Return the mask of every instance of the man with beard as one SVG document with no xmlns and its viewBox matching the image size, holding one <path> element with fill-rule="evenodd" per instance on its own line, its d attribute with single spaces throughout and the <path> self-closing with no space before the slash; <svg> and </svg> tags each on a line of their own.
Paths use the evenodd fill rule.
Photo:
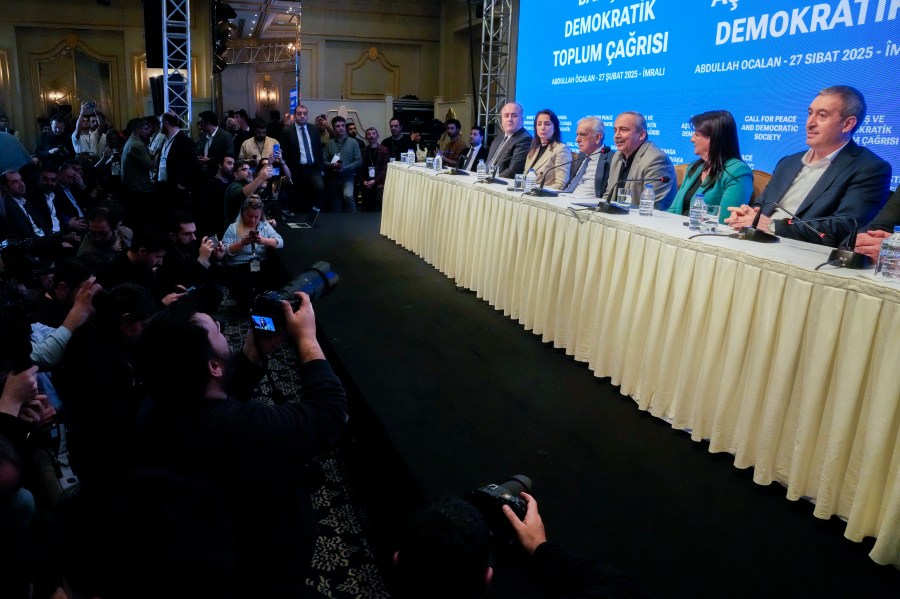
<svg viewBox="0 0 900 599">
<path fill-rule="evenodd" d="M 347 397 L 316 339 L 315 318 L 309 296 L 299 291 L 300 305 L 295 312 L 286 300 L 277 308 L 285 333 L 260 333 L 249 327 L 241 352 L 234 355 L 218 323 L 208 314 L 194 311 L 188 303 L 176 302 L 146 324 L 135 349 L 136 374 L 149 395 L 136 429 L 137 464 L 168 468 L 215 484 L 233 509 L 236 536 L 235 597 L 311 597 L 315 591 L 306 585 L 307 571 L 315 548 L 316 524 L 308 483 L 304 476 L 305 464 L 339 442 L 347 423 Z M 301 400 L 277 404 L 249 400 L 265 371 L 265 356 L 277 349 L 287 334 L 300 361 Z"/>
<path fill-rule="evenodd" d="M 365 133 L 368 144 L 363 151 L 362 191 L 363 207 L 366 211 L 377 212 L 381 210 L 385 180 L 390 156 L 389 150 L 379 143 L 379 132 L 373 127 L 369 127 Z"/>
<path fill-rule="evenodd" d="M 158 304 L 152 297 L 149 290 L 139 285 L 126 284 L 94 294 L 93 305 L 96 311 L 90 320 L 74 332 L 53 377 L 60 398 L 67 429 L 67 444 L 73 470 L 82 481 L 115 479 L 126 472 L 133 458 L 127 449 L 131 439 L 138 402 L 143 393 L 135 381 L 132 356 L 134 343 L 145 322 L 157 309 Z"/>
<path fill-rule="evenodd" d="M 151 180 L 152 158 L 147 145 L 150 139 L 151 125 L 145 120 L 140 118 L 130 120 L 126 129 L 129 135 L 122 152 L 121 167 L 121 175 L 123 190 L 123 200 L 130 224 L 139 225 L 149 222 L 153 203 L 153 185 Z"/>
<path fill-rule="evenodd" d="M 197 228 L 197 232 L 202 236 L 216 235 L 221 237 L 229 222 L 225 222 L 225 201 L 226 191 L 234 179 L 235 158 L 229 151 L 219 159 L 215 176 L 209 178 L 195 195 L 192 210 Z"/>
<path fill-rule="evenodd" d="M 77 255 L 82 256 L 88 255 L 96 259 L 101 268 L 105 268 L 116 256 L 130 247 L 133 234 L 131 229 L 121 224 L 122 220 L 122 210 L 117 204 L 108 203 L 91 209 L 87 214 L 87 232 L 78 248 Z"/>
<path fill-rule="evenodd" d="M 169 217 L 164 261 L 157 270 L 157 277 L 160 287 L 169 292 L 182 292 L 190 290 L 187 296 L 180 301 L 191 300 L 201 311 L 216 315 L 224 294 L 217 283 L 223 281 L 222 260 L 225 254 L 225 249 L 219 240 L 204 236 L 199 242 L 196 234 L 197 228 L 191 213 L 183 211 L 175 211 Z"/>
<path fill-rule="evenodd" d="M 264 158 L 273 159 L 274 151 L 274 146 L 278 144 L 278 140 L 267 135 L 265 123 L 260 119 L 252 119 L 251 124 L 252 136 L 241 144 L 238 160 L 249 160 L 255 170 L 260 160 Z"/>
<path fill-rule="evenodd" d="M 52 117 L 50 124 L 50 130 L 42 134 L 36 145 L 35 154 L 43 164 L 58 167 L 65 161 L 72 158 L 74 154 L 71 136 L 66 134 L 66 123 L 64 115 L 58 114 Z"/>
</svg>

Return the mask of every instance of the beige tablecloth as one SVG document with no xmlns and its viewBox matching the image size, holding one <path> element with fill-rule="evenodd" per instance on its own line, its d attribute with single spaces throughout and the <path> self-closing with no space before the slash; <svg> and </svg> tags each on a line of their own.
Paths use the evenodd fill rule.
<svg viewBox="0 0 900 599">
<path fill-rule="evenodd" d="M 817 518 L 837 515 L 847 521 L 845 537 L 858 542 L 869 535 L 878 539 L 869 556 L 878 563 L 900 566 L 900 373 L 900 295 L 900 286 L 873 280 L 871 272 L 816 266 L 826 261 L 829 249 L 790 240 L 766 245 L 722 236 L 690 239 L 684 217 L 658 212 L 651 218 L 574 210 L 570 199 L 533 197 L 510 193 L 504 185 L 475 183 L 475 176 L 437 175 L 421 167 L 391 163 L 386 183 L 381 232 L 550 343 L 590 366 L 597 377 L 607 377 L 643 409 L 709 443 L 710 452 L 731 452 L 738 468 L 753 467 L 756 483 L 785 485 L 788 499 L 810 498 Z"/>
</svg>

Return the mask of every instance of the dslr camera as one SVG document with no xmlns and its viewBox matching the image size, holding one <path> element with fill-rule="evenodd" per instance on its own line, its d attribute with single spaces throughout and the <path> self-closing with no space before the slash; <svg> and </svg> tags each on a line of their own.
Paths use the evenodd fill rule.
<svg viewBox="0 0 900 599">
<path fill-rule="evenodd" d="M 291 305 L 293 311 L 299 308 L 301 299 L 294 294 L 299 291 L 305 292 L 313 301 L 328 294 L 339 283 L 339 276 L 331 270 L 330 263 L 323 261 L 318 261 L 309 269 L 303 272 L 282 288 L 278 290 L 261 293 L 255 298 L 251 311 L 251 318 L 254 329 L 272 332 L 280 332 L 285 330 L 286 324 L 281 305 L 281 300 L 287 300 Z"/>
<path fill-rule="evenodd" d="M 530 477 L 517 473 L 501 484 L 492 483 L 468 492 L 464 498 L 481 512 L 495 540 L 501 544 L 510 543 L 514 537 L 513 530 L 502 510 L 502 505 L 508 505 L 519 518 L 523 520 L 527 510 L 527 503 L 519 496 L 522 491 L 531 493 L 532 483 Z"/>
</svg>

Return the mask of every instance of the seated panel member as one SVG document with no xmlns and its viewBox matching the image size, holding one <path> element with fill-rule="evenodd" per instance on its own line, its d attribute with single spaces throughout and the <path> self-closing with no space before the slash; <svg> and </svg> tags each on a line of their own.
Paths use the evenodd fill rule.
<svg viewBox="0 0 900 599">
<path fill-rule="evenodd" d="M 851 137 L 865 118 L 866 106 L 863 95 L 853 87 L 840 85 L 822 89 L 809 106 L 806 125 L 808 150 L 782 158 L 776 166 L 771 180 L 753 207 L 746 205 L 729 209 L 732 213 L 724 222 L 737 230 L 751 225 L 761 209 L 760 219 L 756 227 L 779 236 L 833 246 L 837 246 L 861 227 L 869 223 L 885 203 L 889 193 L 891 166 L 868 149 L 858 146 Z M 805 225 L 792 221 L 791 213 L 801 220 L 826 219 Z"/>
<path fill-rule="evenodd" d="M 469 139 L 470 144 L 464 153 L 460 158 L 460 167 L 468 171 L 475 172 L 480 161 L 483 160 L 487 163 L 488 148 L 484 143 L 484 131 L 482 127 L 478 126 L 473 126 L 471 130 Z"/>
<path fill-rule="evenodd" d="M 487 164 L 489 172 L 496 166 L 499 177 L 512 177 L 516 174 L 522 172 L 531 143 L 532 137 L 523 127 L 524 117 L 524 111 L 521 105 L 514 101 L 503 106 L 500 117 L 503 135 L 498 135 L 490 146 Z"/>
<path fill-rule="evenodd" d="M 463 139 L 460 134 L 461 130 L 461 124 L 459 120 L 455 119 L 449 119 L 446 123 L 447 140 L 441 149 L 444 166 L 455 167 L 459 166 L 459 159 L 466 147 Z"/>
<path fill-rule="evenodd" d="M 536 114 L 534 123 L 535 133 L 524 167 L 523 174 L 527 174 L 531 168 L 535 168 L 536 184 L 545 188 L 560 190 L 564 189 L 569 179 L 570 166 L 572 162 L 572 156 L 567 145 L 562 142 L 558 116 L 549 109 L 542 109 Z"/>
<path fill-rule="evenodd" d="M 578 121 L 576 129 L 576 143 L 579 149 L 579 154 L 571 165 L 570 171 L 572 175 L 564 189 L 563 193 L 570 193 L 579 198 L 598 198 L 602 196 L 607 184 L 609 174 L 611 154 L 608 147 L 603 145 L 604 135 L 604 127 L 602 121 L 597 116 L 587 116 Z"/>
<path fill-rule="evenodd" d="M 704 194 L 704 202 L 708 205 L 717 205 L 721 206 L 720 223 L 730 214 L 726 208 L 730 206 L 738 206 L 749 201 L 753 191 L 753 174 L 749 166 L 741 160 L 737 128 L 732 113 L 722 110 L 701 113 L 691 117 L 690 121 L 694 131 L 691 137 L 695 154 L 701 158 L 688 167 L 684 179 L 668 211 L 677 214 L 688 214 L 692 197 L 698 193 Z"/>
<path fill-rule="evenodd" d="M 666 154 L 648 139 L 644 115 L 634 111 L 626 111 L 619 114 L 614 121 L 614 141 L 618 151 L 612 156 L 610 174 L 605 195 L 610 200 L 615 200 L 620 187 L 630 192 L 632 204 L 637 206 L 645 182 L 637 182 L 621 183 L 626 180 L 669 177 L 667 182 L 654 182 L 653 186 L 657 201 L 657 209 L 666 210 L 670 206 L 676 194 L 676 176 L 673 164 Z"/>
</svg>

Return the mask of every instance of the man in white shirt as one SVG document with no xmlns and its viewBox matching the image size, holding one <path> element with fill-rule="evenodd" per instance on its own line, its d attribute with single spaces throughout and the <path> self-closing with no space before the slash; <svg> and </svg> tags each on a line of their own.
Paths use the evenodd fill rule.
<svg viewBox="0 0 900 599">
<path fill-rule="evenodd" d="M 597 116 L 588 116 L 579 120 L 576 127 L 576 143 L 579 149 L 579 154 L 572 163 L 570 169 L 571 176 L 562 193 L 570 193 L 577 198 L 598 198 L 602 196 L 607 184 L 610 168 L 610 160 L 611 154 L 608 147 L 603 145 L 605 133 L 603 122 Z"/>
<path fill-rule="evenodd" d="M 731 214 L 724 222 L 737 230 L 747 227 L 766 230 L 775 235 L 833 246 L 842 244 L 872 220 L 888 199 L 892 166 L 867 149 L 859 146 L 852 140 L 853 134 L 865 120 L 866 104 L 863 95 L 853 87 L 839 85 L 823 89 L 810 104 L 806 123 L 806 140 L 810 149 L 781 159 L 776 167 L 771 180 L 753 206 L 728 207 Z"/>
<path fill-rule="evenodd" d="M 99 129 L 95 130 L 91 128 L 90 116 L 94 115 L 94 107 L 89 103 L 86 102 L 81 104 L 80 112 L 76 122 L 76 129 L 72 134 L 72 142 L 74 150 L 76 154 L 87 154 L 94 158 L 98 157 L 103 154 L 106 147 L 106 139 L 101 134 Z"/>
</svg>

